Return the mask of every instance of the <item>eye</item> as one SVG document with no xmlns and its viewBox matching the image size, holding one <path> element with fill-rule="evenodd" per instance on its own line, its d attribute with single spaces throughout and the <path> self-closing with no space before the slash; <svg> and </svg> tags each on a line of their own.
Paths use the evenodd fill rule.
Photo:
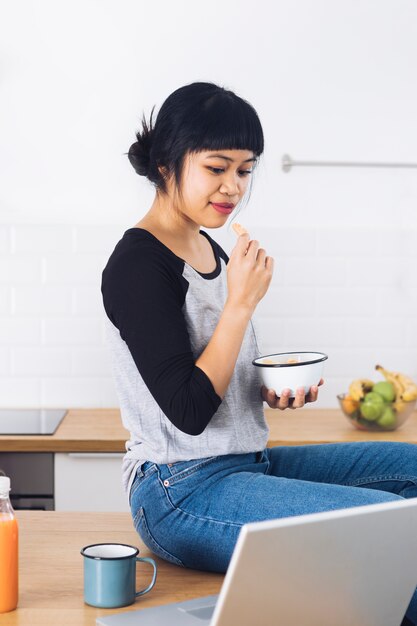
<svg viewBox="0 0 417 626">
<path fill-rule="evenodd" d="M 212 171 L 213 171 L 216 175 L 222 172 L 224 172 L 224 169 L 220 168 L 210 167 L 207 168 Z M 240 170 L 240 172 L 239 173 L 244 176 L 246 176 L 252 173 L 252 170 Z"/>
</svg>

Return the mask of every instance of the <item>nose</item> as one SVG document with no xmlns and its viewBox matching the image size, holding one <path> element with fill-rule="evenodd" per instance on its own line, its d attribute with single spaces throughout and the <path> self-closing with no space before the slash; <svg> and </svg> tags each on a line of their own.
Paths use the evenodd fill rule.
<svg viewBox="0 0 417 626">
<path fill-rule="evenodd" d="M 222 179 L 220 189 L 220 193 L 224 193 L 231 197 L 234 196 L 240 196 L 244 188 L 244 184 L 243 179 L 241 179 L 237 176 L 233 174 L 225 175 Z"/>
</svg>

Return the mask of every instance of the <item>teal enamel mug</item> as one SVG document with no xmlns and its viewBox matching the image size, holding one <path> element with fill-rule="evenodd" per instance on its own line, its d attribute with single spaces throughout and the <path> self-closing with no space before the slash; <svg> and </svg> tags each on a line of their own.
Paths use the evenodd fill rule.
<svg viewBox="0 0 417 626">
<path fill-rule="evenodd" d="M 138 548 L 127 544 L 111 543 L 102 543 L 85 546 L 81 551 L 84 563 L 84 599 L 85 603 L 95 607 L 106 608 L 116 608 L 126 606 L 134 603 L 137 597 L 145 594 L 151 590 L 156 582 L 157 568 L 154 559 L 143 557 L 138 557 L 139 552 Z M 148 586 L 138 591 L 136 589 L 136 565 L 137 561 L 148 563 L 153 567 L 152 579 Z"/>
</svg>

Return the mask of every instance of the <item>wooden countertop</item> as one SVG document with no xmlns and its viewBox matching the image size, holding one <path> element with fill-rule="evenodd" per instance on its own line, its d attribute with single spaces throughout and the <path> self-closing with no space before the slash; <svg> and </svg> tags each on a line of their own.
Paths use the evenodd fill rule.
<svg viewBox="0 0 417 626">
<path fill-rule="evenodd" d="M 0 451 L 40 452 L 125 452 L 125 442 L 129 437 L 129 432 L 123 428 L 119 409 L 70 409 L 53 435 L 37 435 L 33 436 L 23 435 L 0 435 Z"/>
<path fill-rule="evenodd" d="M 125 442 L 129 437 L 129 433 L 123 427 L 118 409 L 92 409 L 70 409 L 54 435 L 27 436 L 11 435 L 0 435 L 0 451 L 39 452 L 43 451 L 56 452 L 125 452 Z M 339 409 L 306 408 L 299 410 L 289 410 L 283 411 L 266 409 L 265 413 L 270 429 L 269 446 L 320 443 L 333 443 L 343 441 L 385 440 L 417 443 L 417 412 L 416 410 L 403 426 L 396 431 L 377 433 L 356 430 L 347 420 Z"/>
<path fill-rule="evenodd" d="M 166 562 L 151 554 L 135 531 L 129 513 L 97 513 L 18 511 L 17 516 L 19 527 L 19 607 L 14 611 L 0 615 L 0 626 L 95 626 L 95 620 L 99 616 L 185 600 L 218 593 L 223 579 L 223 575 L 185 569 Z M 84 546 L 100 542 L 114 542 L 135 545 L 140 549 L 140 556 L 152 556 L 158 563 L 158 576 L 154 589 L 130 606 L 117 609 L 99 609 L 83 604 L 83 560 L 79 550 Z M 143 587 L 150 578 L 150 565 L 138 564 L 137 585 Z"/>
</svg>

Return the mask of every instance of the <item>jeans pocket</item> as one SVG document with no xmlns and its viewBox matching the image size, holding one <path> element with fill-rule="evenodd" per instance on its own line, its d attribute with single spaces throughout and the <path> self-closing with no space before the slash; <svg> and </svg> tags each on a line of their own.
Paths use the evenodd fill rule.
<svg viewBox="0 0 417 626">
<path fill-rule="evenodd" d="M 161 558 L 169 562 L 182 567 L 185 567 L 182 561 L 163 548 L 156 540 L 151 533 L 146 518 L 145 513 L 142 507 L 140 507 L 134 519 L 134 525 L 137 532 L 140 536 L 147 547 L 155 554 Z"/>
<path fill-rule="evenodd" d="M 188 477 L 193 474 L 199 470 L 201 470 L 218 459 L 218 456 L 213 456 L 209 457 L 191 460 L 182 462 L 182 461 L 167 465 L 168 470 L 170 475 L 169 480 L 169 484 L 173 485 Z"/>
<path fill-rule="evenodd" d="M 132 509 L 132 503 L 136 494 L 138 490 L 143 484 L 146 479 L 156 473 L 157 469 L 155 464 L 153 464 L 144 471 L 139 467 L 137 470 L 136 475 L 133 481 L 130 489 L 129 498 L 129 504 Z"/>
</svg>

